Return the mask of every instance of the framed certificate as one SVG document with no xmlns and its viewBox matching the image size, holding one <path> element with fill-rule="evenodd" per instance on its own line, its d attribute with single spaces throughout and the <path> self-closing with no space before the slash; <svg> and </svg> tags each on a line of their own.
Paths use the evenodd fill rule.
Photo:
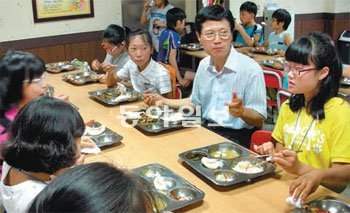
<svg viewBox="0 0 350 213">
<path fill-rule="evenodd" d="M 94 16 L 93 0 L 32 0 L 33 11 L 34 21 L 35 23 L 42 22 L 62 20 L 71 19 L 91 17 L 95 17 Z"/>
</svg>

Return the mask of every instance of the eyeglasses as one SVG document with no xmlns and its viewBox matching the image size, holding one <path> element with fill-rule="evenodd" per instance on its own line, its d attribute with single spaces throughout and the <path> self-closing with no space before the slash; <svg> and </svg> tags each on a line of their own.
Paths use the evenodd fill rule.
<svg viewBox="0 0 350 213">
<path fill-rule="evenodd" d="M 23 80 L 23 83 L 34 83 L 38 84 L 43 82 L 46 78 L 43 74 L 41 77 L 32 79 L 31 82 L 29 79 Z"/>
<path fill-rule="evenodd" d="M 286 73 L 293 72 L 291 73 L 295 76 L 300 76 L 300 72 L 301 73 L 309 71 L 316 70 L 318 69 L 315 67 L 305 68 L 291 67 L 291 66 L 288 62 L 284 63 L 284 71 L 288 72 Z"/>
<path fill-rule="evenodd" d="M 203 38 L 206 40 L 214 40 L 216 36 L 217 35 L 218 35 L 220 39 L 225 40 L 230 38 L 231 34 L 229 31 L 223 31 L 217 32 L 209 31 L 211 32 L 206 32 L 202 34 Z"/>
<path fill-rule="evenodd" d="M 112 47 L 113 48 L 109 47 L 112 45 L 107 45 L 103 42 L 102 41 L 101 45 L 106 51 L 111 52 L 112 52 L 118 48 L 121 44 L 120 42 L 119 44 Z"/>
</svg>

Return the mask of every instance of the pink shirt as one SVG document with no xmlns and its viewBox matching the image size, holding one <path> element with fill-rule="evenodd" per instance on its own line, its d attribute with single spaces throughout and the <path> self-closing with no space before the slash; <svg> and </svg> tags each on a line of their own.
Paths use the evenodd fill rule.
<svg viewBox="0 0 350 213">
<path fill-rule="evenodd" d="M 5 117 L 9 119 L 12 122 L 18 113 L 19 109 L 18 108 L 14 108 L 9 110 L 5 113 Z M 8 136 L 8 132 L 7 132 L 3 134 L 1 134 L 1 133 L 5 128 L 2 126 L 0 126 L 0 143 L 1 145 L 6 139 L 7 141 Z"/>
</svg>

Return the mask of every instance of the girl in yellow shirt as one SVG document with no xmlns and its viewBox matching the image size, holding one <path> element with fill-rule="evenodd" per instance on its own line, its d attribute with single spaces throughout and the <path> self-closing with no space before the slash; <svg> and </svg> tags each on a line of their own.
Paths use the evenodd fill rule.
<svg viewBox="0 0 350 213">
<path fill-rule="evenodd" d="M 289 101 L 285 102 L 282 107 L 274 130 L 272 134 L 272 141 L 259 146 L 255 146 L 256 151 L 262 154 L 272 154 L 272 161 L 288 172 L 300 176 L 315 170 L 341 166 L 350 163 L 350 135 L 348 130 L 350 129 L 350 108 L 347 102 L 337 97 L 340 80 L 342 74 L 341 61 L 336 49 L 332 44 L 329 36 L 321 33 L 312 33 L 293 42 L 286 52 L 286 58 L 285 71 L 288 72 L 288 80 L 289 91 L 293 94 Z M 346 184 L 335 184 L 324 182 L 320 183 L 336 191 L 341 191 L 345 188 Z"/>
</svg>

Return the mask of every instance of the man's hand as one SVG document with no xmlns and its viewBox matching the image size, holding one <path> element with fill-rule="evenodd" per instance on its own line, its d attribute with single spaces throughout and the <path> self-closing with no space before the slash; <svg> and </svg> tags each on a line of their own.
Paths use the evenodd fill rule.
<svg viewBox="0 0 350 213">
<path fill-rule="evenodd" d="M 230 103 L 225 103 L 225 105 L 229 107 L 229 113 L 233 116 L 237 117 L 241 117 L 244 111 L 244 104 L 242 100 L 238 98 L 236 92 L 232 92 L 232 99 Z"/>
</svg>

